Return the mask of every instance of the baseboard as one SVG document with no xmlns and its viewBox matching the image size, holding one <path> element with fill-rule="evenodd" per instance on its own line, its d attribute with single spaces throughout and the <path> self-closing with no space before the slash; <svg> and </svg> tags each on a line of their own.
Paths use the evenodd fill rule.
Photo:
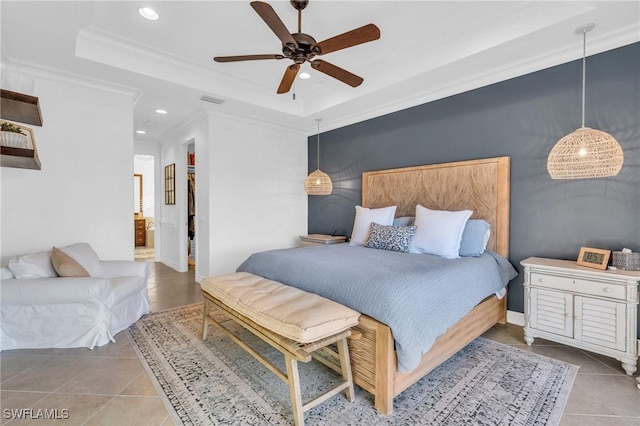
<svg viewBox="0 0 640 426">
<path fill-rule="evenodd" d="M 515 325 L 524 326 L 524 313 L 512 311 L 507 310 L 507 323 L 513 324 Z"/>
<path fill-rule="evenodd" d="M 181 272 L 178 264 L 177 263 L 163 257 L 160 257 L 159 259 L 160 263 L 162 263 L 171 268 L 179 272 Z"/>
</svg>

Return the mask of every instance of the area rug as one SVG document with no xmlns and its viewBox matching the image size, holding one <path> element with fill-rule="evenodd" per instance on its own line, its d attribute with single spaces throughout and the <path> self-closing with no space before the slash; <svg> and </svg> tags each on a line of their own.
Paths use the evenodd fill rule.
<svg viewBox="0 0 640 426">
<path fill-rule="evenodd" d="M 356 386 L 356 401 L 349 403 L 341 393 L 305 413 L 305 425 L 557 425 L 579 367 L 488 340 L 480 337 L 394 399 L 393 415 L 383 416 L 373 409 L 373 397 Z M 142 318 L 128 330 L 131 340 L 176 424 L 193 425 L 231 424 L 236 425 L 287 425 L 293 422 L 288 386 L 227 337 L 214 327 L 210 327 L 207 342 L 200 341 L 203 304 L 196 304 L 161 312 L 152 313 Z M 327 389 L 340 378 L 325 366 L 313 361 L 309 363 L 299 363 L 303 401 Z M 284 370 L 283 356 L 255 337 L 251 345 Z M 243 339 L 251 340 L 252 334 L 236 326 L 237 331 Z M 224 324 L 232 328 L 235 323 Z"/>
</svg>

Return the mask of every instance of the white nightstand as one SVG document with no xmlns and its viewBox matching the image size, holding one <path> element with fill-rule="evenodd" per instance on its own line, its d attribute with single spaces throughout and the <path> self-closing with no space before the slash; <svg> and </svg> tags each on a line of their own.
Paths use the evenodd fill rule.
<svg viewBox="0 0 640 426">
<path fill-rule="evenodd" d="M 308 235 L 299 236 L 300 242 L 300 247 L 305 247 L 317 245 L 324 245 L 344 243 L 346 242 L 346 236 L 336 236 L 320 234 L 310 234 Z"/>
<path fill-rule="evenodd" d="M 640 271 L 598 270 L 579 266 L 573 261 L 539 258 L 532 257 L 521 262 L 525 269 L 524 278 L 525 315 L 524 338 L 527 344 L 531 345 L 536 337 L 540 337 L 615 358 L 621 361 L 623 368 L 628 375 L 632 375 L 637 369 L 637 321 L 638 287 L 640 280 Z"/>
</svg>

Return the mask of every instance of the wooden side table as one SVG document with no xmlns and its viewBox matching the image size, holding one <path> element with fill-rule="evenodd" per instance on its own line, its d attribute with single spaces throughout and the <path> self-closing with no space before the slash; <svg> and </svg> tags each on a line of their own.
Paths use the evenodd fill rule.
<svg viewBox="0 0 640 426">
<path fill-rule="evenodd" d="M 300 242 L 299 247 L 306 247 L 320 245 L 324 245 L 344 243 L 346 242 L 346 236 L 336 236 L 321 234 L 310 234 L 308 235 L 303 235 L 299 236 Z"/>
</svg>

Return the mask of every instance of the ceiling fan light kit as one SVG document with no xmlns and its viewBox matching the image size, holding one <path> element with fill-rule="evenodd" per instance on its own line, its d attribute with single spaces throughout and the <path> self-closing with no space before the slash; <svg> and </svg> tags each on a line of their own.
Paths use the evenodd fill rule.
<svg viewBox="0 0 640 426">
<path fill-rule="evenodd" d="M 596 24 L 590 23 L 579 27 L 575 30 L 576 34 L 583 34 L 582 89 L 582 127 L 560 139 L 553 147 L 548 157 L 547 164 L 547 169 L 552 179 L 572 179 L 595 178 L 616 176 L 622 168 L 624 158 L 622 149 L 616 139 L 606 132 L 590 128 L 585 126 L 585 92 L 586 70 L 586 33 L 594 28 Z"/>
<path fill-rule="evenodd" d="M 280 40 L 282 44 L 282 54 L 268 54 L 225 56 L 215 56 L 214 61 L 221 63 L 255 60 L 282 59 L 291 59 L 294 63 L 286 68 L 284 75 L 276 93 L 281 94 L 289 92 L 302 63 L 309 62 L 312 68 L 354 87 L 360 86 L 364 79 L 344 69 L 315 57 L 379 39 L 381 31 L 373 24 L 368 24 L 317 43 L 311 35 L 302 32 L 302 11 L 308 4 L 308 0 L 290 0 L 291 5 L 298 11 L 298 31 L 291 34 L 272 7 L 267 3 L 256 1 L 250 3 L 252 7 Z"/>
</svg>

